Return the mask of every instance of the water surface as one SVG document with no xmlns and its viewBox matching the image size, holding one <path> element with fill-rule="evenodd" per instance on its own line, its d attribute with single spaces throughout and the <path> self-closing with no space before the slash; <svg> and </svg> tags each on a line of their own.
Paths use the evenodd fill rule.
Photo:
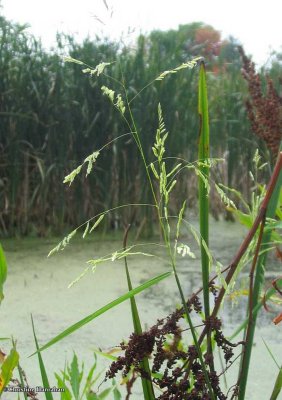
<svg viewBox="0 0 282 400">
<path fill-rule="evenodd" d="M 5 298 L 1 307 L 1 320 L 6 322 L 1 327 L 1 336 L 13 336 L 17 341 L 17 347 L 21 357 L 21 362 L 31 387 L 41 385 L 40 375 L 35 357 L 27 358 L 34 350 L 34 343 L 29 315 L 33 315 L 39 343 L 43 344 L 72 324 L 98 309 L 127 291 L 123 261 L 110 261 L 98 266 L 94 274 L 90 273 L 68 290 L 67 286 L 85 269 L 87 260 L 99 257 L 113 252 L 121 247 L 121 241 L 113 240 L 76 240 L 63 251 L 48 259 L 47 253 L 57 243 L 55 239 L 15 239 L 3 241 L 8 263 L 9 273 L 5 288 Z M 51 384 L 56 384 L 53 372 L 64 368 L 65 359 L 71 361 L 73 350 L 88 368 L 93 359 L 93 349 L 99 348 L 107 350 L 117 345 L 132 332 L 129 302 L 125 302 L 90 323 L 77 332 L 45 351 L 43 355 L 50 378 Z M 281 342 L 282 324 L 275 326 L 271 321 L 275 315 L 262 311 L 258 321 L 248 389 L 246 399 L 269 399 L 276 376 L 277 370 L 263 343 L 264 338 L 280 363 L 282 358 L 282 347 Z M 143 323 L 147 326 L 154 324 L 158 318 L 163 317 L 172 312 L 180 301 L 173 276 L 136 297 Z M 228 265 L 245 234 L 245 230 L 239 225 L 222 221 L 214 224 L 211 233 L 211 249 L 215 257 L 224 265 Z M 163 248 L 146 244 L 143 251 L 152 251 L 157 257 L 134 256 L 128 260 L 134 286 L 170 269 Z M 186 297 L 200 286 L 199 257 L 195 260 L 184 258 L 179 259 L 178 268 Z M 236 306 L 225 300 L 223 319 L 225 333 L 231 333 L 245 317 L 244 300 Z M 267 273 L 269 279 L 278 274 L 278 262 L 272 257 Z M 184 237 L 182 242 L 187 243 L 199 254 L 191 237 Z M 228 373 L 228 382 L 235 382 L 236 376 L 235 368 Z M 107 365 L 105 361 L 99 359 L 100 366 Z M 1 343 L 2 348 L 8 350 L 8 345 Z M 142 399 L 141 395 L 135 394 L 134 399 Z M 279 309 L 274 309 L 277 315 Z M 245 279 L 248 275 L 246 270 Z"/>
</svg>

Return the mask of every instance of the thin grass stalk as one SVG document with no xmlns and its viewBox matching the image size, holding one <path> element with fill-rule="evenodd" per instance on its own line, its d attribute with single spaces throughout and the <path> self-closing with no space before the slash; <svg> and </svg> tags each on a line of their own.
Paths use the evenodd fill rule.
<svg viewBox="0 0 282 400">
<path fill-rule="evenodd" d="M 249 322 L 245 330 L 244 337 L 246 341 L 245 349 L 241 363 L 239 385 L 239 395 L 238 400 L 244 400 L 246 390 L 253 343 L 257 317 L 257 313 L 252 313 L 252 323 Z M 267 252 L 264 252 L 258 259 L 252 297 L 252 311 L 259 303 L 259 297 L 262 284 L 264 280 L 264 268 L 267 256 Z M 266 210 L 266 218 L 275 218 L 276 210 L 282 184 L 281 161 L 280 163 L 280 173 L 274 190 Z M 261 248 L 262 250 L 266 249 L 271 238 L 271 230 L 263 233 Z M 277 160 L 281 159 L 282 153 L 280 150 L 280 154 Z M 279 146 L 281 151 L 282 149 L 282 145 Z"/>
<path fill-rule="evenodd" d="M 26 387 L 25 386 L 24 379 L 23 375 L 22 370 L 19 364 L 18 363 L 18 368 L 17 368 L 18 370 L 20 381 L 22 388 Z M 28 399 L 26 392 L 24 390 L 23 395 L 25 400 L 29 400 Z"/>
<path fill-rule="evenodd" d="M 204 63 L 201 62 L 199 75 L 198 104 L 198 110 L 200 117 L 200 123 L 199 160 L 203 162 L 205 158 L 208 158 L 209 136 L 208 109 L 208 105 Z M 193 339 L 203 371 L 206 383 L 208 387 L 211 398 L 215 400 L 215 397 L 209 378 L 206 366 L 204 362 L 202 352 L 197 337 L 196 332 L 191 319 L 180 281 L 177 273 L 173 256 L 171 254 L 171 259 L 176 281 L 181 298 L 183 307 L 186 315 Z M 204 273 L 202 269 L 205 311 L 206 319 L 209 315 L 209 288 L 208 284 L 209 280 L 209 259 L 205 260 L 205 256 L 202 255 L 202 267 L 207 265 L 208 269 L 204 268 Z M 204 221 L 208 220 L 208 214 L 206 217 L 206 212 L 208 213 L 208 206 L 204 201 L 202 206 L 200 203 L 200 210 L 202 208 L 202 213 L 200 218 L 203 222 L 199 221 L 208 246 L 208 228 L 206 229 L 202 226 Z M 199 196 L 204 193 L 207 200 L 207 193 L 204 192 L 205 188 L 199 185 Z M 205 175 L 209 173 L 204 168 L 202 171 Z M 170 243 L 168 243 L 169 249 L 171 249 Z M 211 348 L 211 342 L 209 347 Z"/>
<path fill-rule="evenodd" d="M 154 400 L 155 398 L 153 387 L 151 379 L 151 372 L 149 364 L 148 358 L 144 358 L 141 363 L 141 368 L 148 374 L 148 379 L 141 377 L 144 397 L 145 400 Z M 142 333 L 142 329 L 140 319 L 136 302 L 134 296 L 130 298 L 132 321 L 133 319 L 134 332 L 139 335 L 143 334 Z M 126 275 L 127 279 L 128 289 L 130 291 L 133 289 L 130 276 L 127 260 L 127 256 L 124 259 Z M 125 251 L 127 247 L 127 239 L 130 228 L 130 225 L 127 226 L 124 236 L 123 245 Z"/>
<path fill-rule="evenodd" d="M 215 396 L 212 388 L 205 362 L 204 361 L 201 349 L 198 343 L 196 331 L 193 325 L 185 298 L 182 288 L 180 280 L 177 272 L 173 253 L 171 247 L 169 234 L 169 230 L 164 224 L 164 220 L 161 214 L 160 208 L 154 189 L 151 177 L 149 173 L 145 156 L 140 138 L 140 135 L 136 125 L 135 120 L 130 107 L 128 97 L 125 90 L 127 104 L 133 129 L 132 128 L 133 135 L 139 150 L 146 172 L 147 177 L 152 193 L 155 204 L 157 208 L 158 214 L 158 222 L 159 222 L 170 260 L 171 266 L 173 270 L 177 287 L 178 289 L 183 307 L 192 336 L 199 358 L 200 362 L 204 375 L 207 386 L 212 400 L 215 400 Z M 204 71 L 200 73 L 199 86 L 201 83 L 201 76 L 206 73 Z"/>
</svg>

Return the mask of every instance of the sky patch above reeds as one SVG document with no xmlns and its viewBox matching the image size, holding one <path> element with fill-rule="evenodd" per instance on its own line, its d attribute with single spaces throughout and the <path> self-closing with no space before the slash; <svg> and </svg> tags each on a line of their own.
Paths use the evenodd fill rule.
<svg viewBox="0 0 282 400">
<path fill-rule="evenodd" d="M 43 44 L 47 47 L 54 45 L 57 31 L 77 35 L 77 39 L 83 39 L 88 35 L 103 34 L 108 36 L 112 39 L 118 40 L 122 37 L 125 42 L 133 41 L 140 32 L 148 32 L 154 29 L 177 29 L 178 25 L 199 21 L 209 24 L 222 33 L 222 38 L 231 35 L 240 41 L 248 54 L 252 55 L 255 62 L 260 65 L 265 64 L 268 60 L 272 49 L 281 53 L 282 42 L 278 30 L 282 8 L 280 0 L 273 0 L 257 2 L 240 0 L 228 2 L 221 0 L 203 0 L 202 2 L 182 0 L 170 2 L 143 0 L 142 2 L 125 0 L 116 1 L 112 0 L 83 0 L 71 2 L 64 0 L 51 0 L 47 2 L 35 0 L 0 0 L 1 12 L 6 18 L 17 22 L 30 24 L 30 32 L 42 38 Z"/>
</svg>

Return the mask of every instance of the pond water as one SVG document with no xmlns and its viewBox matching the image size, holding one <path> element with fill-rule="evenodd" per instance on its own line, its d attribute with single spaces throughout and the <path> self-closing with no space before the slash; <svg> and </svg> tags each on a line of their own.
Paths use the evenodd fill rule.
<svg viewBox="0 0 282 400">
<path fill-rule="evenodd" d="M 127 292 L 123 261 L 107 262 L 98 266 L 94 274 L 89 273 L 70 289 L 66 288 L 86 267 L 85 261 L 113 252 L 121 247 L 121 240 L 75 240 L 64 250 L 47 259 L 48 252 L 57 243 L 56 239 L 15 239 L 2 241 L 8 262 L 9 274 L 4 289 L 5 298 L 1 306 L 1 337 L 13 336 L 17 341 L 17 346 L 21 359 L 21 364 L 26 374 L 29 385 L 33 387 L 42 385 L 36 357 L 27 358 L 35 349 L 31 326 L 30 315 L 33 314 L 38 341 L 42 345 L 69 326 L 121 295 Z M 56 384 L 53 372 L 64 369 L 65 360 L 71 361 L 74 350 L 80 361 L 84 361 L 87 369 L 93 361 L 93 349 L 108 350 L 128 337 L 132 331 L 129 302 L 125 302 L 101 316 L 44 352 L 43 357 L 48 371 L 51 384 Z M 265 339 L 279 363 L 282 358 L 282 324 L 275 326 L 271 321 L 280 309 L 274 308 L 274 313 L 261 312 L 258 323 L 250 372 L 250 378 L 246 399 L 268 399 L 276 379 L 277 369 L 262 340 Z M 173 276 L 136 297 L 143 323 L 148 327 L 156 322 L 156 320 L 172 312 L 180 301 Z M 214 256 L 224 265 L 228 265 L 246 232 L 242 227 L 236 224 L 221 221 L 213 224 L 211 232 L 211 249 Z M 144 252 L 153 251 L 156 257 L 133 256 L 128 259 L 134 287 L 169 269 L 163 249 L 146 243 Z M 179 260 L 178 269 L 187 297 L 200 286 L 199 261 L 184 257 Z M 225 333 L 231 334 L 245 317 L 244 301 L 235 306 L 227 299 L 224 305 L 223 321 Z M 273 257 L 267 269 L 267 275 L 269 279 L 278 275 L 278 261 Z M 228 383 L 236 380 L 236 366 L 228 372 Z M 99 363 L 101 367 L 108 365 L 108 361 L 99 357 Z M 0 347 L 7 352 L 9 347 L 8 343 L 2 342 Z M 192 238 L 182 239 L 194 249 Z M 143 399 L 137 388 L 137 392 L 132 399 Z M 247 271 L 243 276 L 247 277 Z"/>
</svg>

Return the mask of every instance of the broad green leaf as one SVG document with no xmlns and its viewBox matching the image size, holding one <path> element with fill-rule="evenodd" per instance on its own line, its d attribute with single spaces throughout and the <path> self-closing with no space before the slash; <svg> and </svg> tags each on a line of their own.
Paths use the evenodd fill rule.
<svg viewBox="0 0 282 400">
<path fill-rule="evenodd" d="M 119 304 L 129 299 L 133 296 L 156 284 L 162 280 L 172 275 L 172 272 L 167 272 L 160 275 L 148 281 L 118 298 L 104 306 L 95 312 L 91 314 L 74 324 L 69 327 L 61 333 L 52 339 L 50 341 L 40 348 L 34 353 L 31 356 L 44 350 L 55 344 L 82 327 L 104 313 L 109 310 L 113 308 Z"/>
<path fill-rule="evenodd" d="M 74 354 L 70 369 L 70 381 L 75 400 L 78 400 L 79 398 L 80 379 L 80 374 L 78 364 L 78 360 L 76 354 Z"/>
<path fill-rule="evenodd" d="M 122 398 L 120 393 L 118 389 L 117 388 L 115 380 L 113 378 L 112 383 L 114 386 L 113 394 L 114 398 L 114 400 L 121 400 Z"/>
<path fill-rule="evenodd" d="M 95 357 L 95 361 L 93 365 L 90 369 L 86 379 L 86 382 L 84 387 L 83 394 L 86 392 L 89 392 L 91 389 L 91 387 L 96 380 L 97 378 L 97 376 L 94 380 L 94 382 L 92 380 L 93 375 L 96 369 L 96 359 Z M 95 353 L 94 356 L 96 357 Z M 98 376 L 100 375 L 99 373 Z M 83 395 L 82 396 L 83 398 Z"/>
<path fill-rule="evenodd" d="M 64 389 L 64 392 L 61 392 L 61 400 L 72 400 L 72 396 L 70 391 L 66 385 L 63 379 L 56 373 L 55 372 L 55 376 L 57 380 L 58 388 L 60 388 Z"/>
<path fill-rule="evenodd" d="M 108 395 L 112 392 L 113 388 L 109 387 L 111 388 L 108 388 L 102 391 L 98 398 L 100 400 L 102 400 L 108 397 Z"/>
<path fill-rule="evenodd" d="M 0 380 L 0 397 L 4 389 L 9 383 L 13 375 L 13 370 L 17 367 L 19 359 L 19 355 L 15 347 L 13 347 L 10 352 L 8 356 L 5 359 L 1 367 Z"/>
<path fill-rule="evenodd" d="M 252 227 L 253 221 L 253 217 L 251 215 L 247 214 L 244 213 L 237 209 L 238 210 L 234 210 L 232 207 L 231 210 L 235 215 L 238 219 L 241 224 L 246 226 L 246 227 L 250 229 Z"/>
</svg>

